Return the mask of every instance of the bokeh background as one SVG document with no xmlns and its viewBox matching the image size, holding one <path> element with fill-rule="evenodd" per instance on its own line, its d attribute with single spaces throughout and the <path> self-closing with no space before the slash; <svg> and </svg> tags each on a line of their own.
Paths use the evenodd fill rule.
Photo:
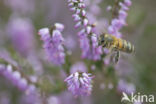
<svg viewBox="0 0 156 104">
<path fill-rule="evenodd" d="M 73 64 L 78 61 L 83 61 L 80 57 L 80 51 L 78 42 L 77 37 L 77 30 L 73 28 L 75 23 L 71 16 L 72 14 L 67 6 L 66 0 L 0 0 L 0 51 L 8 51 L 11 55 L 20 65 L 24 67 L 24 73 L 32 73 L 29 71 L 31 64 L 33 66 L 37 64 L 38 65 L 37 72 L 40 73 L 41 69 L 46 70 L 45 74 L 49 72 L 52 76 L 61 71 L 43 61 L 46 59 L 39 57 L 43 55 L 42 48 L 42 44 L 37 33 L 39 29 L 45 27 L 49 27 L 53 24 L 57 22 L 63 23 L 65 25 L 65 29 L 62 36 L 66 39 L 65 43 L 72 52 L 74 57 L 72 59 Z M 135 45 L 136 51 L 134 55 L 129 55 L 122 53 L 121 58 L 118 65 L 115 66 L 115 70 L 117 75 L 119 79 L 123 79 L 129 82 L 135 86 L 136 92 L 140 92 L 142 94 L 154 94 L 156 98 L 156 11 L 156 0 L 132 0 L 132 5 L 128 12 L 128 16 L 127 21 L 128 25 L 121 30 L 123 34 L 123 38 L 129 41 Z M 53 97 L 51 98 L 52 102 L 48 104 L 121 104 L 121 94 L 115 89 L 112 81 L 115 75 L 107 75 L 97 71 L 96 76 L 94 80 L 94 84 L 93 91 L 91 96 L 83 99 L 74 99 L 72 95 L 68 92 L 66 90 L 62 91 L 58 91 L 50 92 Z M 24 102 L 27 97 L 4 78 L 0 75 L 0 104 L 37 104 L 35 103 Z M 114 0 L 102 0 L 98 5 L 100 8 L 99 13 L 97 16 L 97 20 L 101 20 L 104 24 L 104 26 L 100 25 L 101 31 L 105 32 L 106 26 L 111 20 L 111 13 L 105 10 L 109 4 L 113 6 Z M 11 29 L 21 28 L 21 27 L 25 28 L 29 27 L 25 32 L 30 32 L 30 36 L 26 37 L 13 39 L 12 34 L 17 34 Z M 20 47 L 22 39 L 27 40 L 22 43 L 25 44 L 24 42 L 30 43 L 27 49 L 21 49 L 17 47 Z M 26 54 L 33 53 L 31 57 Z M 32 58 L 35 53 L 36 59 Z M 41 61 L 35 61 L 39 58 Z M 19 17 L 22 21 L 18 21 Z M 89 9 L 94 7 L 88 7 Z M 29 61 L 24 61 L 26 59 Z M 23 22 L 23 20 L 27 22 Z"/>
</svg>

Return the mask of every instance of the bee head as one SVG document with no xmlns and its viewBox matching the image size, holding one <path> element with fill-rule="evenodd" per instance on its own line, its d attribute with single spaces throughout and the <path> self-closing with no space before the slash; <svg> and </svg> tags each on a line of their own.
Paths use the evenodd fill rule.
<svg viewBox="0 0 156 104">
<path fill-rule="evenodd" d="M 100 35 L 98 42 L 98 45 L 102 45 L 103 47 L 107 47 L 113 40 L 112 36 L 107 34 L 104 34 Z"/>
<path fill-rule="evenodd" d="M 99 46 L 102 45 L 103 46 L 105 42 L 105 35 L 103 34 L 99 36 L 98 40 L 98 44 Z"/>
</svg>

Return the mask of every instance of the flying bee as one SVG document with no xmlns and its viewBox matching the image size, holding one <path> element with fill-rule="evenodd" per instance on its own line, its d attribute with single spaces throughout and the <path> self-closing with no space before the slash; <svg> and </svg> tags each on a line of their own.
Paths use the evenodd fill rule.
<svg viewBox="0 0 156 104">
<path fill-rule="evenodd" d="M 115 53 L 115 60 L 114 58 L 115 63 L 117 63 L 120 55 L 119 51 L 125 52 L 128 53 L 133 53 L 134 51 L 134 45 L 133 45 L 129 42 L 125 40 L 121 39 L 109 34 L 104 34 L 100 35 L 100 36 L 98 40 L 99 43 L 97 43 L 105 48 L 107 48 L 111 50 L 111 52 L 114 51 Z"/>
</svg>

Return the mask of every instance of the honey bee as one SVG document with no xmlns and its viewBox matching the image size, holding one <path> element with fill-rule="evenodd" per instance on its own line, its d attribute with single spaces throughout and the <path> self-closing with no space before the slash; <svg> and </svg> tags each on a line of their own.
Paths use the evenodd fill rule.
<svg viewBox="0 0 156 104">
<path fill-rule="evenodd" d="M 100 35 L 100 36 L 98 40 L 98 44 L 104 47 L 105 48 L 106 48 L 110 49 L 111 53 L 113 50 L 115 53 L 115 60 L 114 58 L 115 63 L 117 63 L 120 55 L 119 51 L 125 52 L 128 53 L 133 53 L 134 51 L 134 45 L 133 45 L 129 42 L 125 40 L 121 39 L 109 34 L 104 34 Z"/>
</svg>

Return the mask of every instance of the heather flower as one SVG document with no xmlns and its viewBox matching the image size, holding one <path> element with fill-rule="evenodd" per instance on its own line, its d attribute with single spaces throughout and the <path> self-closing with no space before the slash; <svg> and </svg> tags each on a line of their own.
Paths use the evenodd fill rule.
<svg viewBox="0 0 156 104">
<path fill-rule="evenodd" d="M 82 48 L 82 53 L 81 57 L 84 58 L 88 57 L 89 59 L 90 57 L 90 47 L 89 40 L 86 35 L 87 34 L 83 34 L 85 35 L 79 36 L 80 41 L 79 39 L 80 45 L 81 50 Z"/>
<path fill-rule="evenodd" d="M 15 61 L 10 57 L 9 53 L 6 52 L 8 51 L 3 51 L 0 53 L 0 57 L 4 62 L 9 63 L 9 65 L 1 64 L 0 65 L 0 74 L 2 75 L 7 79 L 14 85 L 22 91 L 26 91 L 30 93 L 31 92 L 35 91 L 36 88 L 32 82 L 25 76 L 23 75 L 25 74 L 21 73 L 21 71 L 19 67 L 19 66 L 16 61 Z"/>
<path fill-rule="evenodd" d="M 61 33 L 64 29 L 64 25 L 60 23 L 55 23 L 54 25 L 57 31 L 58 29 Z"/>
<path fill-rule="evenodd" d="M 87 96 L 91 94 L 92 88 L 92 83 L 91 85 L 93 77 L 92 78 L 91 74 L 82 72 L 83 73 L 77 72 L 72 74 L 64 80 L 66 81 L 64 82 L 67 82 L 68 88 L 68 90 L 72 92 L 75 97 L 80 96 Z"/>
<path fill-rule="evenodd" d="M 98 42 L 97 44 L 98 40 L 95 34 L 94 33 L 91 37 L 92 43 L 92 52 L 93 56 L 92 56 L 94 60 L 98 60 L 102 58 L 101 57 L 100 55 L 102 54 L 102 47 L 100 45 L 98 48 Z"/>
<path fill-rule="evenodd" d="M 63 31 L 64 27 L 62 24 L 58 23 L 57 22 L 54 26 L 54 29 L 53 29 L 51 34 L 50 31 L 48 28 L 43 28 L 39 30 L 39 35 L 40 35 L 43 42 L 43 46 L 47 55 L 48 58 L 53 64 L 58 65 L 64 64 L 65 58 L 64 60 L 65 56 L 63 44 L 64 39 L 63 38 L 61 32 Z"/>
<path fill-rule="evenodd" d="M 43 73 L 42 72 L 42 65 L 39 60 L 36 54 L 35 49 L 35 43 L 34 32 L 34 28 L 32 23 L 28 18 L 12 17 L 9 22 L 7 27 L 7 31 L 10 38 L 13 44 L 13 45 L 18 53 L 23 56 L 27 58 L 29 62 L 32 66 L 35 72 L 36 72 L 35 74 Z M 4 55 L 6 57 L 5 59 L 9 61 L 9 60 L 11 61 L 7 55 Z M 5 51 L 2 55 L 3 56 L 3 54 L 7 54 L 6 53 Z M 10 61 L 9 63 L 11 63 Z"/>
<path fill-rule="evenodd" d="M 102 53 L 100 46 L 99 48 L 97 44 L 98 43 L 97 40 L 97 35 L 93 32 L 94 28 L 93 24 L 91 24 L 87 17 L 85 9 L 83 9 L 87 6 L 84 4 L 84 0 L 68 0 L 68 6 L 71 8 L 69 9 L 75 13 L 71 16 L 73 17 L 75 22 L 77 22 L 75 26 L 75 28 L 82 27 L 84 28 L 78 33 L 78 34 L 80 45 L 80 47 L 82 51 L 82 58 L 86 58 L 95 60 L 99 60 L 101 58 L 100 56 Z M 88 38 L 91 37 L 92 39 Z M 92 37 L 93 35 L 94 37 L 94 38 Z"/>
<path fill-rule="evenodd" d="M 129 83 L 123 80 L 119 80 L 117 89 L 119 90 L 117 91 L 128 93 L 126 94 L 131 94 L 133 91 L 133 94 L 136 90 L 135 86 L 133 85 L 135 84 Z"/>
<path fill-rule="evenodd" d="M 10 37 L 15 48 L 21 55 L 26 56 L 30 55 L 34 49 L 35 45 L 34 47 L 34 29 L 33 25 L 29 19 L 27 18 L 13 17 L 15 18 L 10 18 L 10 20 L 7 27 L 7 31 Z"/>
<path fill-rule="evenodd" d="M 28 91 L 29 93 L 33 93 L 31 92 L 35 91 L 36 87 L 32 84 L 29 84 L 28 80 L 24 77 L 22 75 L 19 71 L 12 69 L 14 68 L 10 65 L 6 65 L 8 66 L 1 64 L 0 67 L 0 71 L 3 76 L 7 79 L 14 85 L 22 91 Z"/>
<path fill-rule="evenodd" d="M 127 25 L 126 22 L 127 15 L 127 11 L 129 8 L 130 5 L 131 7 L 131 0 L 124 0 L 123 3 L 121 1 L 119 4 L 121 7 L 118 13 L 118 17 L 113 19 L 111 22 L 111 24 L 108 28 L 108 33 L 116 36 L 117 37 L 121 37 L 122 35 L 119 31 L 122 27 Z"/>
</svg>

